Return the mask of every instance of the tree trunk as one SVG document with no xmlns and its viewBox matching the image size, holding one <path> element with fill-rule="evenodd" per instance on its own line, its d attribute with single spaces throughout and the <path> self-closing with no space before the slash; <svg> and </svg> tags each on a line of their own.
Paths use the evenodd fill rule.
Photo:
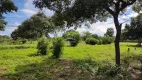
<svg viewBox="0 0 142 80">
<path fill-rule="evenodd" d="M 117 30 L 115 42 L 115 47 L 116 59 L 116 65 L 119 66 L 120 66 L 120 45 L 119 47 L 120 38 L 121 30 Z"/>
<path fill-rule="evenodd" d="M 138 41 L 138 47 L 141 47 L 141 38 L 139 38 Z"/>
<path fill-rule="evenodd" d="M 116 29 L 116 33 L 115 44 L 115 54 L 116 62 L 116 66 L 120 66 L 120 46 L 119 45 L 121 33 L 121 28 L 122 24 L 119 24 L 118 18 L 118 14 L 114 15 L 114 21 Z"/>
</svg>

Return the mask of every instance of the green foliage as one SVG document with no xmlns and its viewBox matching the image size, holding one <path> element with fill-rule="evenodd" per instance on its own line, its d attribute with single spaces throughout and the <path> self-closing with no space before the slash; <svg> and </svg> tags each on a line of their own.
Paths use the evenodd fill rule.
<svg viewBox="0 0 142 80">
<path fill-rule="evenodd" d="M 4 28 L 7 22 L 5 22 L 3 15 L 4 13 L 17 11 L 17 8 L 14 4 L 12 0 L 1 0 L 0 3 L 0 31 L 3 30 L 4 30 Z"/>
<path fill-rule="evenodd" d="M 50 59 L 50 52 L 48 56 L 36 56 L 35 54 L 37 51 L 36 47 L 38 43 L 34 42 L 36 43 L 28 44 L 28 43 L 20 45 L 10 45 L 4 44 L 6 45 L 0 45 L 0 73 L 1 77 L 10 80 L 24 80 L 22 79 L 29 80 L 48 80 L 46 79 L 53 80 L 58 80 L 63 75 L 64 79 L 71 80 L 87 80 L 85 79 L 92 80 L 133 80 L 130 75 L 128 70 L 128 66 L 120 68 L 123 70 L 116 69 L 118 68 L 114 66 L 114 48 L 114 44 L 106 45 L 95 45 L 97 46 L 88 45 L 81 43 L 76 47 L 71 47 L 65 46 L 63 51 L 64 53 L 61 58 L 60 60 L 56 59 Z M 130 55 L 126 52 L 128 48 L 129 47 L 133 53 L 129 59 L 131 59 L 130 64 L 134 64 L 138 69 L 137 65 L 141 65 L 140 60 L 142 60 L 142 56 L 140 50 L 141 52 L 142 48 L 138 47 L 135 51 L 133 46 L 137 44 L 135 43 L 121 42 L 120 44 L 121 48 L 122 60 L 123 63 L 123 58 L 125 54 L 127 58 L 128 55 Z M 121 66 L 125 65 L 125 63 L 121 65 Z M 112 72 L 113 73 L 115 74 L 113 76 Z M 132 46 L 128 46 L 128 45 L 132 45 Z M 110 66 L 107 65 L 111 64 L 110 65 Z M 132 71 L 131 74 L 133 74 Z"/>
<path fill-rule="evenodd" d="M 98 39 L 98 45 L 101 45 L 102 43 L 102 39 Z"/>
<path fill-rule="evenodd" d="M 85 44 L 88 44 L 95 45 L 99 43 L 99 41 L 97 39 L 93 38 L 87 38 L 85 42 L 87 43 Z"/>
<path fill-rule="evenodd" d="M 77 31 L 73 30 L 70 30 L 68 31 L 63 34 L 63 38 L 70 42 L 70 45 L 73 46 L 77 46 L 78 42 L 79 44 L 80 38 L 81 38 L 79 33 Z"/>
<path fill-rule="evenodd" d="M 134 40 L 141 38 L 142 38 L 142 13 L 140 14 L 135 18 L 132 18 L 131 21 L 130 25 L 126 25 L 124 30 L 125 32 L 125 37 L 126 35 L 127 39 Z"/>
<path fill-rule="evenodd" d="M 114 29 L 112 28 L 108 28 L 106 34 L 105 32 L 104 36 L 109 37 L 113 37 L 114 33 Z"/>
<path fill-rule="evenodd" d="M 5 26 L 7 23 L 8 22 L 6 22 L 2 19 L 0 19 L 0 31 L 3 31 Z"/>
<path fill-rule="evenodd" d="M 139 12 L 142 10 L 141 3 L 142 5 L 142 1 L 140 0 L 73 0 L 75 1 L 69 0 L 60 0 L 62 1 L 56 0 L 46 0 L 48 1 L 42 0 L 34 0 L 33 5 L 34 3 L 35 7 L 42 9 L 43 8 L 47 8 L 51 10 L 53 10 L 58 14 L 62 16 L 64 18 L 58 19 L 62 22 L 67 21 L 68 24 L 66 25 L 69 27 L 74 26 L 78 26 L 82 25 L 82 23 L 88 22 L 93 23 L 98 21 L 102 22 L 103 21 L 107 21 L 108 18 L 113 17 L 115 26 L 116 28 L 117 33 L 116 38 L 117 36 L 115 44 L 119 44 L 120 38 L 119 38 L 121 34 L 120 35 L 121 31 L 122 23 L 120 23 L 118 19 L 120 14 L 125 12 L 128 6 L 132 6 L 134 11 Z M 120 56 L 117 56 L 118 55 L 120 55 L 120 52 L 119 45 L 116 45 L 115 50 L 116 48 L 116 61 L 117 62 L 116 64 L 120 65 Z"/>
<path fill-rule="evenodd" d="M 40 38 L 37 45 L 38 53 L 40 53 L 42 55 L 46 55 L 49 51 L 49 45 L 46 38 L 45 37 L 41 37 L 43 38 Z"/>
<path fill-rule="evenodd" d="M 11 38 L 8 36 L 1 36 L 0 34 L 0 44 L 7 44 L 11 42 Z"/>
<path fill-rule="evenodd" d="M 92 37 L 98 39 L 100 37 L 96 34 L 92 34 Z"/>
<path fill-rule="evenodd" d="M 113 39 L 112 37 L 103 37 L 102 40 L 102 44 L 110 44 L 115 41 Z"/>
<path fill-rule="evenodd" d="M 60 57 L 63 52 L 64 42 L 62 38 L 55 38 L 55 40 L 53 42 L 53 58 L 60 58 Z"/>
<path fill-rule="evenodd" d="M 84 32 L 83 31 L 82 38 L 84 41 L 88 38 L 91 38 L 92 37 L 92 33 L 91 33 L 87 31 L 88 32 Z"/>
<path fill-rule="evenodd" d="M 37 39 L 41 37 L 43 35 L 47 35 L 45 36 L 49 37 L 49 33 L 50 33 L 54 32 L 55 28 L 54 23 L 53 25 L 52 21 L 50 21 L 48 17 L 43 13 L 40 12 L 32 16 L 28 19 L 23 22 L 22 23 L 22 24 L 18 26 L 18 30 L 17 28 L 16 30 L 12 32 L 11 36 L 13 37 L 11 38 L 19 37 L 29 39 Z"/>
<path fill-rule="evenodd" d="M 115 78 L 115 80 L 121 80 L 124 79 L 122 80 L 127 79 L 125 80 L 129 79 L 128 80 L 132 79 L 132 77 L 130 73 L 130 71 L 128 71 L 128 69 L 124 67 L 119 67 L 108 65 L 104 65 L 106 66 L 100 66 L 98 69 L 97 74 L 98 76 L 96 77 L 100 80 L 105 80 L 103 79 L 111 80 Z"/>
</svg>

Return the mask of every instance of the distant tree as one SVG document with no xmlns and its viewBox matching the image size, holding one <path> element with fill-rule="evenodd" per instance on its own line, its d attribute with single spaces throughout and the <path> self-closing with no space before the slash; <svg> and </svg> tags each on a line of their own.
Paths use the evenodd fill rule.
<svg viewBox="0 0 142 80">
<path fill-rule="evenodd" d="M 47 16 L 43 13 L 40 12 L 36 14 L 31 17 L 30 18 L 30 19 L 25 20 L 22 24 L 18 26 L 18 30 L 17 28 L 14 32 L 12 32 L 11 36 L 15 37 L 13 36 L 15 36 L 28 39 L 35 39 L 41 37 L 43 35 L 47 36 L 48 37 L 49 37 L 49 33 L 53 32 L 55 27 L 54 26 L 54 25 Z"/>
<path fill-rule="evenodd" d="M 126 11 L 127 7 L 132 6 L 132 9 L 137 12 L 140 12 L 142 9 L 142 0 L 34 0 L 34 2 L 33 2 L 36 7 L 41 9 L 43 8 L 47 8 L 51 10 L 54 10 L 58 15 L 58 13 L 61 14 L 62 18 L 61 16 L 60 21 L 66 21 L 68 22 L 68 26 L 78 25 L 79 26 L 83 23 L 89 21 L 91 23 L 99 21 L 106 21 L 107 19 L 108 18 L 113 17 L 114 22 L 116 30 L 115 46 L 116 58 L 116 65 L 120 66 L 120 45 L 119 47 L 120 37 L 121 33 L 122 23 L 120 23 L 118 17 Z"/>
<path fill-rule="evenodd" d="M 130 39 L 129 36 L 128 29 L 129 31 L 130 25 L 128 24 L 126 24 L 124 29 L 122 30 L 121 35 L 121 41 L 123 41 L 129 39 Z"/>
<path fill-rule="evenodd" d="M 142 41 L 141 43 L 142 35 L 142 12 L 141 14 L 136 17 L 137 18 L 132 18 L 131 21 L 130 26 L 126 25 L 125 27 L 125 31 L 126 30 L 128 31 L 124 34 L 128 34 L 126 35 L 128 39 L 132 40 L 136 40 L 137 38 L 138 42 L 138 46 L 141 46 Z"/>
<path fill-rule="evenodd" d="M 92 37 L 98 39 L 100 37 L 96 34 L 92 34 Z"/>
<path fill-rule="evenodd" d="M 91 38 L 92 37 L 92 33 L 91 33 L 87 31 L 88 32 L 84 32 L 83 31 L 82 38 L 84 41 L 88 38 Z"/>
<path fill-rule="evenodd" d="M 106 34 L 105 32 L 104 36 L 109 37 L 113 37 L 114 33 L 114 29 L 112 28 L 108 28 Z"/>
<path fill-rule="evenodd" d="M 0 0 L 0 31 L 4 30 L 4 28 L 7 22 L 4 21 L 4 19 L 3 14 L 9 12 L 17 11 L 17 8 L 11 0 Z"/>
</svg>

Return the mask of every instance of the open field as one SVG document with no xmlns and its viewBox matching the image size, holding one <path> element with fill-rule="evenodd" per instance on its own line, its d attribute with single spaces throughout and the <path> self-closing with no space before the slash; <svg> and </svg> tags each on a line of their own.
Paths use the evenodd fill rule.
<svg viewBox="0 0 142 80">
<path fill-rule="evenodd" d="M 99 68 L 107 65 L 110 68 L 109 66 L 113 66 L 115 63 L 115 57 L 114 44 L 106 45 L 88 45 L 83 42 L 82 42 L 76 47 L 71 47 L 67 45 L 64 47 L 64 51 L 62 56 L 61 58 L 57 60 L 53 59 L 50 58 L 51 54 L 50 52 L 47 56 L 40 56 L 35 54 L 37 54 L 36 43 L 31 44 L 11 45 L 0 45 L 0 76 L 1 76 L 0 80 L 26 80 L 51 80 L 49 79 L 56 80 L 75 80 L 73 79 L 80 80 L 86 80 L 86 79 L 90 80 L 94 80 L 96 77 L 95 76 L 98 71 Z M 121 48 L 121 62 L 123 66 L 125 66 L 129 63 L 133 66 L 139 68 L 137 69 L 142 69 L 140 62 L 142 59 L 142 48 L 136 47 L 135 48 L 136 43 L 122 43 L 120 44 Z M 102 77 L 97 77 L 97 78 L 102 79 L 106 78 L 104 76 Z M 128 52 L 128 48 L 130 48 L 130 52 Z M 112 79 L 108 77 L 108 80 Z M 127 76 L 122 76 L 125 77 L 129 77 Z"/>
</svg>

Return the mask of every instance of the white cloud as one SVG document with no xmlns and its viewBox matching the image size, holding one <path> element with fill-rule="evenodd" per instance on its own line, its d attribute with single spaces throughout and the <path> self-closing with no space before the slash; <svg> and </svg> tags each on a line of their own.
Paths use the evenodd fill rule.
<svg viewBox="0 0 142 80">
<path fill-rule="evenodd" d="M 25 13 L 26 15 L 30 17 L 31 16 L 35 14 L 39 11 L 41 11 L 39 9 L 35 8 L 35 6 L 33 4 L 33 0 L 26 0 L 26 3 L 24 4 L 24 8 L 19 11 L 21 11 Z M 53 15 L 53 11 L 51 11 L 48 9 L 43 9 L 43 10 L 47 16 L 52 16 Z"/>
<path fill-rule="evenodd" d="M 0 31 L 0 35 L 6 35 L 10 36 L 11 33 L 16 29 L 18 28 L 16 27 L 7 27 L 6 26 L 5 31 Z"/>
<path fill-rule="evenodd" d="M 14 25 L 15 26 L 19 26 L 21 24 L 19 22 L 15 22 Z"/>
<path fill-rule="evenodd" d="M 33 10 L 27 9 L 22 9 L 21 11 L 25 13 L 30 16 L 33 15 L 37 13 L 38 12 Z"/>
<path fill-rule="evenodd" d="M 112 20 L 108 20 L 107 22 L 99 22 L 92 24 L 90 28 L 84 27 L 78 28 L 77 31 L 79 31 L 81 33 L 85 31 L 88 31 L 94 34 L 98 34 L 99 36 L 103 36 L 104 34 L 107 30 L 107 28 L 111 28 L 110 27 L 114 28 L 114 31 L 115 29 L 114 24 L 113 25 Z M 116 32 L 117 31 L 115 31 L 115 32 Z"/>
</svg>

